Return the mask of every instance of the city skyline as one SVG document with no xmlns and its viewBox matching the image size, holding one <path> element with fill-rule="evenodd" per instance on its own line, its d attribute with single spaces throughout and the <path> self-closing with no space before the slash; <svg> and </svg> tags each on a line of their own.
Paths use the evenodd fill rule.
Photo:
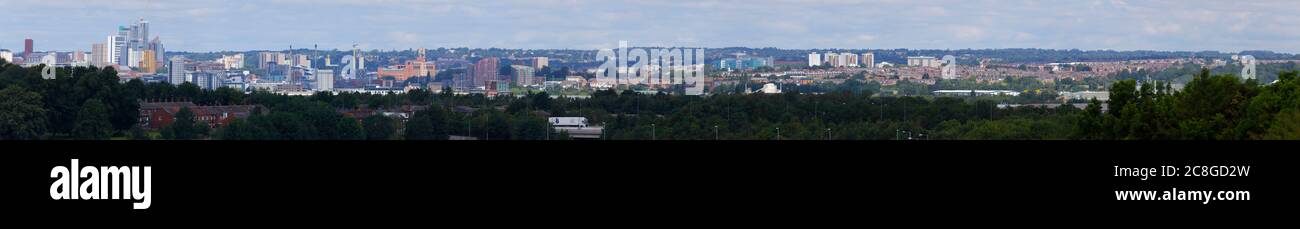
<svg viewBox="0 0 1300 229">
<path fill-rule="evenodd" d="M 978 49 L 1023 48 L 1107 50 L 1220 51 L 1264 50 L 1291 53 L 1300 52 L 1300 32 L 1290 28 L 1300 27 L 1300 17 L 1289 13 L 1300 8 L 1300 2 L 1278 1 L 1229 2 L 1217 1 L 1079 1 L 1057 2 L 1025 1 L 856 1 L 852 0 L 822 1 L 775 0 L 769 1 L 681 1 L 648 3 L 611 1 L 451 1 L 383 0 L 377 1 L 343 0 L 313 1 L 285 0 L 224 2 L 203 0 L 181 1 L 22 1 L 0 0 L 8 9 L 9 31 L 0 35 L 1 49 L 20 50 L 24 38 L 36 40 L 36 51 L 88 51 L 116 28 L 142 18 L 153 22 L 153 36 L 163 36 L 169 50 L 199 52 L 285 49 L 289 46 L 344 50 L 358 43 L 362 49 L 396 50 L 446 47 L 544 49 L 594 49 L 614 47 L 619 39 L 646 46 L 735 47 L 771 47 L 787 49 L 895 49 Z"/>
</svg>

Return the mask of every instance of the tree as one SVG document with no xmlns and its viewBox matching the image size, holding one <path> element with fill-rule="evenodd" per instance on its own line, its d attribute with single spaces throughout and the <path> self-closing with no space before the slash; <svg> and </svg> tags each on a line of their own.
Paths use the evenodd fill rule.
<svg viewBox="0 0 1300 229">
<path fill-rule="evenodd" d="M 1209 70 L 1204 69 L 1177 95 L 1176 116 L 1180 121 L 1181 137 L 1185 139 L 1209 140 L 1216 139 L 1245 139 L 1245 133 L 1239 133 L 1236 129 L 1236 121 L 1243 117 L 1246 102 L 1257 93 L 1256 86 L 1241 83 L 1240 78 L 1233 75 L 1215 75 L 1211 76 Z"/>
<path fill-rule="evenodd" d="M 1103 120 L 1108 116 L 1103 116 L 1102 111 L 1101 102 L 1095 99 L 1092 99 L 1082 115 L 1082 117 L 1076 121 L 1076 126 L 1074 136 L 1074 138 L 1079 139 L 1091 140 L 1104 139 L 1103 135 L 1099 133 L 1103 128 Z"/>
<path fill-rule="evenodd" d="M 185 140 L 191 140 L 199 137 L 199 128 L 196 128 L 197 125 L 207 125 L 195 121 L 194 113 L 187 107 L 183 107 L 175 114 L 173 123 L 163 127 L 164 139 Z"/>
<path fill-rule="evenodd" d="M 511 76 L 515 75 L 514 68 L 510 65 L 506 65 L 504 64 L 500 66 L 498 70 L 500 72 L 497 74 L 507 76 Z"/>
<path fill-rule="evenodd" d="M 511 134 L 514 140 L 545 140 L 550 131 L 547 125 L 547 121 L 543 118 L 532 115 L 522 115 L 524 116 L 514 118 L 512 128 Z"/>
<path fill-rule="evenodd" d="M 534 109 L 541 110 L 550 110 L 551 108 L 552 100 L 549 94 L 545 92 L 539 92 L 541 93 L 531 95 L 532 99 L 531 104 Z"/>
<path fill-rule="evenodd" d="M 363 128 L 361 123 L 351 118 L 343 117 L 338 117 L 336 123 L 335 131 L 339 132 L 336 136 L 338 140 L 366 140 L 366 135 L 365 131 Z"/>
<path fill-rule="evenodd" d="M 494 139 L 501 140 L 508 140 L 513 138 L 510 135 L 512 130 L 510 116 L 504 112 L 496 111 L 488 111 L 483 113 L 479 119 L 485 122 L 485 134 L 483 139 L 488 140 Z"/>
<path fill-rule="evenodd" d="M 46 110 L 43 104 L 41 95 L 37 93 L 28 91 L 23 87 L 15 85 L 11 85 L 0 91 L 0 140 L 19 139 L 38 139 L 45 135 L 46 129 Z"/>
<path fill-rule="evenodd" d="M 1271 126 L 1264 135 L 1262 139 L 1275 140 L 1300 140 L 1300 110 L 1288 110 L 1278 114 Z"/>
<path fill-rule="evenodd" d="M 571 140 L 571 136 L 568 132 L 567 130 L 561 130 L 555 137 L 556 140 Z"/>
<path fill-rule="evenodd" d="M 138 126 L 135 126 L 129 130 L 129 136 L 131 140 L 152 140 L 152 137 L 142 128 Z"/>
<path fill-rule="evenodd" d="M 363 127 L 365 130 L 367 140 L 391 140 L 396 132 L 397 126 L 397 121 L 381 114 L 374 114 L 363 119 Z"/>
<path fill-rule="evenodd" d="M 76 122 L 73 132 L 73 138 L 91 140 L 107 140 L 112 136 L 113 128 L 109 118 L 108 108 L 98 99 L 90 99 L 83 104 L 77 115 Z"/>
<path fill-rule="evenodd" d="M 434 106 L 424 110 L 417 112 L 407 121 L 404 135 L 406 140 L 448 140 L 447 125 L 444 125 L 446 118 L 445 111 L 440 107 Z"/>
<path fill-rule="evenodd" d="M 1291 71 L 1278 74 L 1279 81 L 1262 89 L 1259 94 L 1251 99 L 1246 107 L 1245 116 L 1238 123 L 1237 129 L 1247 134 L 1253 139 L 1277 139 L 1277 132 L 1272 132 L 1269 128 L 1280 128 L 1279 125 L 1286 125 L 1293 120 L 1284 120 L 1284 109 L 1300 109 L 1300 72 Z"/>
<path fill-rule="evenodd" d="M 1118 117 L 1122 114 L 1122 109 L 1126 107 L 1129 103 L 1133 103 L 1138 97 L 1136 85 L 1136 81 L 1132 80 L 1122 80 L 1116 82 L 1111 86 L 1109 99 L 1108 103 L 1110 108 L 1112 109 L 1111 116 Z"/>
<path fill-rule="evenodd" d="M 221 128 L 216 136 L 223 140 L 274 140 L 278 138 L 269 133 L 257 123 L 256 119 L 263 119 L 263 116 L 254 116 L 247 119 L 235 119 Z"/>
<path fill-rule="evenodd" d="M 200 96 L 203 91 L 200 87 L 190 82 L 185 82 L 176 87 L 176 92 L 178 97 L 187 99 L 192 100 L 197 100 Z"/>
</svg>

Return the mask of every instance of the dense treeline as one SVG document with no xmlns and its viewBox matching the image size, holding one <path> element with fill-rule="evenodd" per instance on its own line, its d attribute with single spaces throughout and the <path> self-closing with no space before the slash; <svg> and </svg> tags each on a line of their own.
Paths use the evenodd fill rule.
<svg viewBox="0 0 1300 229">
<path fill-rule="evenodd" d="M 134 79 L 121 84 L 112 69 L 60 68 L 58 78 L 44 81 L 36 68 L 26 68 L 0 63 L 0 109 L 0 139 L 157 139 L 300 140 L 322 139 L 429 140 L 456 138 L 536 140 L 569 138 L 551 130 L 544 117 L 587 117 L 591 125 L 605 126 L 604 139 L 731 139 L 788 140 L 985 139 L 1300 139 L 1300 81 L 1294 71 L 1280 74 L 1278 83 L 1264 85 L 1202 70 L 1182 91 L 1174 91 L 1166 84 L 1139 84 L 1133 80 L 1117 81 L 1112 87 L 1106 113 L 1099 101 L 1082 110 L 1072 106 L 999 108 L 996 101 L 971 98 L 875 97 L 876 85 L 851 85 L 810 93 L 796 93 L 803 88 L 791 86 L 785 94 L 716 94 L 704 97 L 638 93 L 633 91 L 600 91 L 585 99 L 554 97 L 544 93 L 489 98 L 482 95 L 456 95 L 417 90 L 402 94 L 317 93 L 311 96 L 289 96 L 260 91 L 246 94 L 234 89 L 200 90 L 193 85 L 147 84 Z M 182 109 L 174 123 L 153 134 L 137 128 L 139 100 L 182 100 L 204 105 L 257 104 L 251 116 L 214 130 L 195 121 L 191 110 Z M 376 114 L 352 118 L 344 113 L 361 110 L 419 110 L 409 117 Z"/>
<path fill-rule="evenodd" d="M 25 68 L 0 61 L 0 110 L 0 139 L 107 139 L 119 130 L 127 130 L 137 125 L 138 103 L 143 88 L 131 88 L 143 84 L 120 84 L 116 72 L 111 69 L 77 68 L 56 68 L 58 78 L 46 80 L 41 77 L 42 66 Z"/>
<path fill-rule="evenodd" d="M 1132 71 L 1124 70 L 1112 74 L 1111 78 L 1118 80 L 1122 80 L 1131 79 L 1139 81 L 1164 81 L 1182 84 L 1190 81 L 1207 66 L 1190 63 L 1186 63 L 1181 65 L 1176 65 L 1164 70 L 1156 71 L 1145 70 L 1145 69 Z M 1286 72 L 1300 70 L 1300 66 L 1295 62 L 1263 64 L 1257 65 L 1257 74 L 1258 82 L 1263 83 L 1268 83 L 1279 80 L 1279 75 Z M 1209 69 L 1212 74 L 1237 74 L 1241 72 L 1243 66 L 1237 63 L 1228 63 L 1230 64 L 1220 65 Z"/>
<path fill-rule="evenodd" d="M 1203 69 L 1183 90 L 1174 92 L 1167 84 L 1158 83 L 1138 85 L 1136 80 L 1122 80 L 1112 85 L 1109 104 L 1110 112 L 1100 113 L 1100 103 L 1093 102 L 1079 121 L 1077 137 L 1084 139 L 1185 139 L 1194 140 L 1287 139 L 1300 139 L 1300 82 L 1295 71 L 1279 74 L 1277 83 L 1262 86 L 1254 80 L 1243 81 L 1237 76 L 1229 74 L 1211 75 L 1210 69 Z"/>
</svg>

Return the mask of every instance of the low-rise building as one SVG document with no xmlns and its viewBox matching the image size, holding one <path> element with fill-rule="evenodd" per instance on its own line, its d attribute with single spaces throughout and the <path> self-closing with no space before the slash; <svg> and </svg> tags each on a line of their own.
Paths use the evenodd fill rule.
<svg viewBox="0 0 1300 229">
<path fill-rule="evenodd" d="M 237 118 L 245 118 L 251 115 L 255 105 L 207 106 L 200 106 L 190 102 L 147 102 L 141 101 L 139 111 L 139 123 L 140 127 L 148 130 L 157 130 L 171 124 L 175 121 L 176 115 L 182 108 L 189 108 L 194 115 L 194 121 L 206 124 L 213 128 L 217 128 L 225 125 Z"/>
</svg>

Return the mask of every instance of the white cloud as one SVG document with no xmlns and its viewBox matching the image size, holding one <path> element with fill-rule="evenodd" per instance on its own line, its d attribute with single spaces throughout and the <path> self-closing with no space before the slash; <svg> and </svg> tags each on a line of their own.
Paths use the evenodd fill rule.
<svg viewBox="0 0 1300 229">
<path fill-rule="evenodd" d="M 953 36 L 959 40 L 979 40 L 984 38 L 987 34 L 984 29 L 979 27 L 973 26 L 952 26 L 947 29 Z"/>
<path fill-rule="evenodd" d="M 392 41 L 401 44 L 412 45 L 417 44 L 420 40 L 418 35 L 409 32 L 397 31 L 387 33 Z"/>
<path fill-rule="evenodd" d="M 1175 23 L 1160 23 L 1149 23 L 1144 26 L 1143 29 L 1147 34 L 1152 35 L 1162 35 L 1179 33 L 1183 31 L 1183 25 Z"/>
</svg>

